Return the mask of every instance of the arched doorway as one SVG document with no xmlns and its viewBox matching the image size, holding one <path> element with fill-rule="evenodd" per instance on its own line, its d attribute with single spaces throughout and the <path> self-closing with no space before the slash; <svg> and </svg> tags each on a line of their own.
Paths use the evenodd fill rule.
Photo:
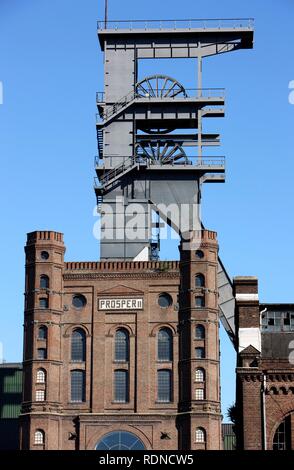
<svg viewBox="0 0 294 470">
<path fill-rule="evenodd" d="M 129 432 L 123 431 L 114 431 L 103 436 L 99 441 L 96 446 L 96 450 L 145 450 L 145 447 L 141 440 L 134 434 Z"/>
<path fill-rule="evenodd" d="M 273 450 L 291 450 L 291 415 L 289 415 L 282 421 L 276 430 L 274 435 L 273 442 Z"/>
</svg>

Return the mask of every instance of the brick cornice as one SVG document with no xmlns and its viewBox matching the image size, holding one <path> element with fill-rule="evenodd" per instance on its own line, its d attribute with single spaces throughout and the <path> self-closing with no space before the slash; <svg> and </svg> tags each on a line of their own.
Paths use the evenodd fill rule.
<svg viewBox="0 0 294 470">
<path fill-rule="evenodd" d="M 121 271 L 116 273 L 115 272 L 93 273 L 67 273 L 63 275 L 64 280 L 80 280 L 99 279 L 103 280 L 104 279 L 151 279 L 179 279 L 179 272 L 137 272 L 139 273 L 133 272 L 125 272 Z"/>
</svg>

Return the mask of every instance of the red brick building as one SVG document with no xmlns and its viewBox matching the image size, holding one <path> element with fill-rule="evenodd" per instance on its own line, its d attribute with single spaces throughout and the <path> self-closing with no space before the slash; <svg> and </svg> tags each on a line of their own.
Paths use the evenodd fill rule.
<svg viewBox="0 0 294 470">
<path fill-rule="evenodd" d="M 201 233 L 201 247 L 197 250 L 180 250 L 180 262 L 138 261 L 64 262 L 65 247 L 62 234 L 48 231 L 28 233 L 26 248 L 26 274 L 24 340 L 24 392 L 21 418 L 21 449 L 103 449 L 118 448 L 159 449 L 220 449 L 222 445 L 219 373 L 219 332 L 217 274 L 218 246 L 215 232 L 205 231 Z"/>
<path fill-rule="evenodd" d="M 236 277 L 234 281 L 236 304 L 236 324 L 238 353 L 237 358 L 237 405 L 236 410 L 237 420 L 236 427 L 238 448 L 246 450 L 285 450 L 294 449 L 294 362 L 293 357 L 294 341 L 294 304 L 260 304 L 258 297 L 258 282 L 256 277 Z"/>
</svg>

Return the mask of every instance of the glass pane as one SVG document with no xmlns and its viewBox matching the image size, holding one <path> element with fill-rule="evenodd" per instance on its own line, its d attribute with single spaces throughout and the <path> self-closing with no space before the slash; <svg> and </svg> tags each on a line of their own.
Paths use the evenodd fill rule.
<svg viewBox="0 0 294 470">
<path fill-rule="evenodd" d="M 199 348 L 195 348 L 195 356 L 198 360 L 199 359 L 205 358 L 205 351 L 203 347 L 197 347 Z"/>
<path fill-rule="evenodd" d="M 128 371 L 122 370 L 118 370 L 114 372 L 114 401 L 117 402 L 125 403 L 129 401 L 128 392 Z"/>
<path fill-rule="evenodd" d="M 44 289 L 49 287 L 49 280 L 48 276 L 44 275 L 43 274 L 40 278 L 40 288 L 44 288 Z"/>
<path fill-rule="evenodd" d="M 41 326 L 38 331 L 38 338 L 41 339 L 45 339 L 43 340 L 47 339 L 47 328 L 45 326 Z"/>
<path fill-rule="evenodd" d="M 195 335 L 196 339 L 205 339 L 205 328 L 201 325 L 197 325 L 195 331 Z"/>
<path fill-rule="evenodd" d="M 129 361 L 129 336 L 127 331 L 123 330 L 119 330 L 116 332 L 115 339 L 115 359 L 116 361 L 127 362 Z"/>
<path fill-rule="evenodd" d="M 169 370 L 159 370 L 158 373 L 158 392 L 157 401 L 160 402 L 171 402 L 172 398 L 171 387 L 171 371 Z"/>
<path fill-rule="evenodd" d="M 86 358 L 86 347 L 85 334 L 83 330 L 74 330 L 72 334 L 71 351 L 71 360 L 73 361 L 80 362 L 84 362 Z"/>
<path fill-rule="evenodd" d="M 163 361 L 172 361 L 172 333 L 167 329 L 161 329 L 158 334 L 158 360 Z"/>
<path fill-rule="evenodd" d="M 144 450 L 145 447 L 141 440 L 135 435 L 131 433 L 127 432 L 117 431 L 119 432 L 113 432 L 105 436 L 100 440 L 96 446 L 96 450 Z"/>
<path fill-rule="evenodd" d="M 85 401 L 85 375 L 84 371 L 75 370 L 77 371 L 71 371 L 71 401 L 74 402 L 81 402 Z"/>
<path fill-rule="evenodd" d="M 38 359 L 43 360 L 47 358 L 47 352 L 45 348 L 39 348 L 38 351 Z"/>
<path fill-rule="evenodd" d="M 198 287 L 204 287 L 205 283 L 205 279 L 203 275 L 202 274 L 198 274 L 197 276 L 196 274 L 195 281 L 195 286 Z"/>
</svg>

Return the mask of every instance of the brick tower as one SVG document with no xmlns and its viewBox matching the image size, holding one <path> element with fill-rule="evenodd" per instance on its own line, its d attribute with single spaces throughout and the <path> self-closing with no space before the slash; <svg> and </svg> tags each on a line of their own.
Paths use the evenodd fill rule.
<svg viewBox="0 0 294 470">
<path fill-rule="evenodd" d="M 60 324 L 63 312 L 63 276 L 65 248 L 63 242 L 63 234 L 50 231 L 39 231 L 28 234 L 25 250 L 26 256 L 25 308 L 24 321 L 24 383 L 22 413 L 21 442 L 23 448 L 31 448 L 34 444 L 33 437 L 29 431 L 31 426 L 55 437 L 50 443 L 50 449 L 59 448 L 59 443 L 57 439 L 58 419 L 52 419 L 52 414 L 60 412 L 61 408 L 60 396 L 62 368 L 61 335 Z"/>
<path fill-rule="evenodd" d="M 184 415 L 179 417 L 179 424 L 181 431 L 181 444 L 184 449 L 202 449 L 217 450 L 221 449 L 221 421 L 220 396 L 219 329 L 218 295 L 217 280 L 218 258 L 218 245 L 215 232 L 205 230 L 195 233 L 190 243 L 189 249 L 180 247 L 180 270 L 181 284 L 179 294 L 180 361 L 179 363 L 180 389 L 179 410 Z"/>
</svg>

